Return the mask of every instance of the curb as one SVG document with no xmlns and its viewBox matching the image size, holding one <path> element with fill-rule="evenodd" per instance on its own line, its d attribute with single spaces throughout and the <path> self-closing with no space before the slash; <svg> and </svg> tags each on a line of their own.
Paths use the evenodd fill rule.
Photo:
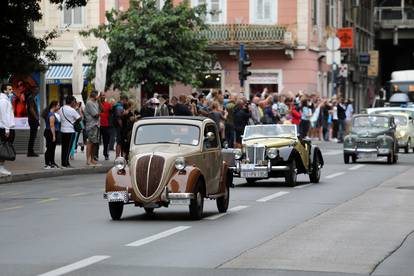
<svg viewBox="0 0 414 276">
<path fill-rule="evenodd" d="M 103 165 L 103 166 L 91 168 L 85 167 L 86 168 L 63 169 L 52 170 L 27 173 L 19 174 L 8 176 L 4 176 L 0 177 L 0 185 L 2 184 L 20 182 L 33 180 L 38 179 L 54 177 L 70 175 L 80 175 L 100 173 L 106 173 L 109 169 L 113 167 L 113 165 Z"/>
</svg>

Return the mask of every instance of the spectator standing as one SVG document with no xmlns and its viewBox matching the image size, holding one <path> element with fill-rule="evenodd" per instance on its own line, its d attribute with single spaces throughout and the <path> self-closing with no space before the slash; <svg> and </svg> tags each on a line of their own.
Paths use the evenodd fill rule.
<svg viewBox="0 0 414 276">
<path fill-rule="evenodd" d="M 346 109 L 345 114 L 346 112 L 346 134 L 348 134 L 350 129 L 351 124 L 351 120 L 354 113 L 353 103 L 353 99 L 351 98 L 349 98 L 347 102 Z"/>
<path fill-rule="evenodd" d="M 111 129 L 111 124 L 109 123 L 113 120 L 111 120 L 112 113 L 111 115 L 112 106 L 106 99 L 104 94 L 101 94 L 100 99 L 101 112 L 100 115 L 100 132 L 102 140 L 103 146 L 103 153 L 105 160 L 109 160 L 109 150 L 108 152 L 109 147 L 111 132 L 110 127 Z"/>
<path fill-rule="evenodd" d="M 158 100 L 159 100 L 159 105 L 156 110 L 155 115 L 156 116 L 169 116 L 168 100 L 168 96 L 164 95 L 160 96 Z"/>
<path fill-rule="evenodd" d="M 253 124 L 260 124 L 261 120 L 261 113 L 259 109 L 259 106 L 260 98 L 256 96 L 252 99 L 251 105 L 250 103 L 251 113 L 251 118 L 253 122 Z"/>
<path fill-rule="evenodd" d="M 336 97 L 333 97 L 332 110 L 332 138 L 336 143 L 338 140 L 338 113 Z"/>
<path fill-rule="evenodd" d="M 68 95 L 65 100 L 65 105 L 59 109 L 59 115 L 61 119 L 61 140 L 62 145 L 61 152 L 61 163 L 62 167 L 66 168 L 70 168 L 72 167 L 69 162 L 69 157 L 72 143 L 74 142 L 75 134 L 74 124 L 82 119 L 80 114 L 75 110 L 77 104 L 75 99 L 72 95 Z"/>
<path fill-rule="evenodd" d="M 9 84 L 3 84 L 2 89 L 0 95 L 0 138 L 1 142 L 8 142 L 13 143 L 15 137 L 14 126 L 15 128 L 14 115 L 12 105 L 9 98 L 9 93 L 11 93 L 11 89 L 8 89 Z M 11 172 L 4 167 L 5 160 L 0 160 L 0 174 L 5 175 L 11 175 Z"/>
<path fill-rule="evenodd" d="M 228 101 L 226 105 L 227 118 L 225 122 L 225 139 L 229 148 L 234 148 L 235 132 L 234 112 L 236 107 L 235 98 L 233 95 L 229 95 Z"/>
<path fill-rule="evenodd" d="M 301 138 L 305 138 L 309 135 L 308 134 L 310 127 L 310 120 L 312 116 L 312 110 L 309 106 L 308 100 L 307 99 L 303 99 L 301 103 L 302 110 L 301 111 L 301 118 L 299 128 L 300 132 L 300 136 Z"/>
<path fill-rule="evenodd" d="M 121 135 L 123 139 L 122 142 L 122 153 L 126 160 L 128 160 L 129 148 L 132 135 L 132 131 L 135 120 L 134 107 L 135 103 L 133 100 L 129 100 L 126 104 L 125 107 L 125 111 L 123 112 L 122 119 L 122 124 Z M 158 99 L 154 98 L 152 98 L 152 100 L 157 100 L 158 102 Z M 153 115 L 154 117 L 154 112 Z"/>
<path fill-rule="evenodd" d="M 299 127 L 301 119 L 301 113 L 296 109 L 296 105 L 293 99 L 287 99 L 287 105 L 289 108 L 288 114 L 292 124 L 294 124 L 298 127 Z"/>
<path fill-rule="evenodd" d="M 113 119 L 113 124 L 115 129 L 116 135 L 116 157 L 117 157 L 121 156 L 122 150 L 123 139 L 122 134 L 122 128 L 123 126 L 122 117 L 125 111 L 125 107 L 128 102 L 128 96 L 123 94 L 121 94 L 119 102 L 118 102 L 114 105 L 112 109 Z"/>
<path fill-rule="evenodd" d="M 251 117 L 251 114 L 246 102 L 245 101 L 241 99 L 237 101 L 237 106 L 234 111 L 235 132 L 236 134 L 236 143 L 235 147 L 240 149 L 242 141 L 241 135 L 242 136 L 243 135 L 245 127 L 247 126 Z"/>
<path fill-rule="evenodd" d="M 339 100 L 339 104 L 337 106 L 338 126 L 338 141 L 339 143 L 343 143 L 344 133 L 345 135 L 346 117 L 346 108 L 347 108 L 345 104 L 344 98 L 342 98 Z"/>
<path fill-rule="evenodd" d="M 94 156 L 95 151 L 94 151 L 96 144 L 98 144 L 100 139 L 99 135 L 100 131 L 99 129 L 100 125 L 100 109 L 98 101 L 98 92 L 93 90 L 90 94 L 89 100 L 87 101 L 84 112 L 85 118 L 85 128 L 87 135 L 86 159 L 86 164 L 91 166 L 95 166 L 99 164 L 95 160 Z"/>
<path fill-rule="evenodd" d="M 226 119 L 222 111 L 219 110 L 219 106 L 217 102 L 213 102 L 211 105 L 211 111 L 209 114 L 209 118 L 211 118 L 216 124 L 220 134 L 220 140 L 222 143 L 224 136 L 224 125 L 223 123 Z"/>
<path fill-rule="evenodd" d="M 27 156 L 30 157 L 38 157 L 39 155 L 34 152 L 34 146 L 37 135 L 37 131 L 39 126 L 39 115 L 36 98 L 37 98 L 38 91 L 37 91 L 36 87 L 31 87 L 28 94 L 26 98 L 26 102 L 28 115 L 28 121 L 30 128 L 30 135 L 28 145 L 28 149 Z"/>
<path fill-rule="evenodd" d="M 174 115 L 179 116 L 191 116 L 193 115 L 187 103 L 187 97 L 184 95 L 180 95 L 177 103 L 174 108 Z"/>
<path fill-rule="evenodd" d="M 60 106 L 58 101 L 52 101 L 46 109 L 42 112 L 42 117 L 45 121 L 45 126 L 44 135 L 46 142 L 46 150 L 44 155 L 45 159 L 45 164 L 44 169 L 60 168 L 55 161 L 55 152 L 57 141 L 58 134 L 60 129 L 60 123 L 57 117 L 56 113 L 59 110 Z"/>
</svg>

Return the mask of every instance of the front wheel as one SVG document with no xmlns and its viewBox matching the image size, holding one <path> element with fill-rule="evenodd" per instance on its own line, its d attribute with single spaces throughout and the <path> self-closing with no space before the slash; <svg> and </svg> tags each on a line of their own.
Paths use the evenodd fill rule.
<svg viewBox="0 0 414 276">
<path fill-rule="evenodd" d="M 254 185 L 255 184 L 257 180 L 253 178 L 246 178 L 246 181 L 248 185 Z"/>
<path fill-rule="evenodd" d="M 229 183 L 226 183 L 225 186 L 225 193 L 222 197 L 218 198 L 217 198 L 216 202 L 219 213 L 223 213 L 227 212 L 227 211 L 229 204 L 230 196 L 230 192 Z"/>
<path fill-rule="evenodd" d="M 289 171 L 287 172 L 286 173 L 285 177 L 285 181 L 288 185 L 288 186 L 292 187 L 296 186 L 297 178 L 297 174 L 296 161 L 293 159 L 291 162 L 289 167 Z"/>
<path fill-rule="evenodd" d="M 410 149 L 411 149 L 411 141 L 412 140 L 408 139 L 406 147 L 404 149 L 405 153 L 408 154 Z"/>
<path fill-rule="evenodd" d="M 123 212 L 123 208 L 124 206 L 123 202 L 110 202 L 108 203 L 109 207 L 109 211 L 112 219 L 115 220 L 119 220 L 121 217 Z"/>
<path fill-rule="evenodd" d="M 343 159 L 344 157 L 344 162 L 345 164 L 349 164 L 350 155 L 349 154 L 345 154 L 344 152 Z"/>
<path fill-rule="evenodd" d="M 190 202 L 189 208 L 190 216 L 193 220 L 199 220 L 201 219 L 203 215 L 204 195 L 203 182 L 199 179 L 194 190 L 194 197 Z"/>
<path fill-rule="evenodd" d="M 146 214 L 149 215 L 153 215 L 154 213 L 154 208 L 144 208 Z"/>
<path fill-rule="evenodd" d="M 319 157 L 318 155 L 315 155 L 313 164 L 312 165 L 312 170 L 309 176 L 310 178 L 310 182 L 313 183 L 319 183 L 321 174 L 321 166 L 320 162 Z"/>
<path fill-rule="evenodd" d="M 387 157 L 387 163 L 389 164 L 393 164 L 394 160 L 394 152 L 392 151 Z"/>
</svg>

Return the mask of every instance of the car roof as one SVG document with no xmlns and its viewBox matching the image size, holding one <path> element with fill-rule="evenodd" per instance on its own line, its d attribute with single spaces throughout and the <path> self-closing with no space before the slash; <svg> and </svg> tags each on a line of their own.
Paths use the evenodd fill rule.
<svg viewBox="0 0 414 276">
<path fill-rule="evenodd" d="M 377 114 L 370 114 L 373 115 L 385 115 L 400 116 L 409 117 L 409 114 L 404 112 L 396 111 L 392 111 L 394 112 L 389 112 Z"/>
<path fill-rule="evenodd" d="M 385 113 L 384 114 L 382 113 L 379 114 L 377 113 L 373 114 L 358 114 L 353 116 L 356 117 L 375 117 L 373 116 L 382 117 L 386 117 L 388 118 L 393 117 L 393 114 Z"/>
<path fill-rule="evenodd" d="M 201 122 L 209 119 L 208 117 L 198 116 L 157 116 L 155 117 L 147 117 L 139 119 L 141 120 L 169 120 L 167 119 L 176 120 L 188 120 L 201 121 Z"/>
</svg>

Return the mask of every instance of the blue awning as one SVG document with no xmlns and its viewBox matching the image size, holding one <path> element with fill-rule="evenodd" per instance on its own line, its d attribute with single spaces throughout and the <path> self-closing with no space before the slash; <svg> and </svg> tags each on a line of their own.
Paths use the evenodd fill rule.
<svg viewBox="0 0 414 276">
<path fill-rule="evenodd" d="M 46 74 L 46 79 L 47 83 L 70 83 L 72 79 L 72 74 L 73 72 L 72 65 L 64 64 L 62 65 L 49 65 Z M 86 79 L 87 73 L 91 66 L 89 65 L 83 65 L 83 73 L 84 79 Z"/>
</svg>

